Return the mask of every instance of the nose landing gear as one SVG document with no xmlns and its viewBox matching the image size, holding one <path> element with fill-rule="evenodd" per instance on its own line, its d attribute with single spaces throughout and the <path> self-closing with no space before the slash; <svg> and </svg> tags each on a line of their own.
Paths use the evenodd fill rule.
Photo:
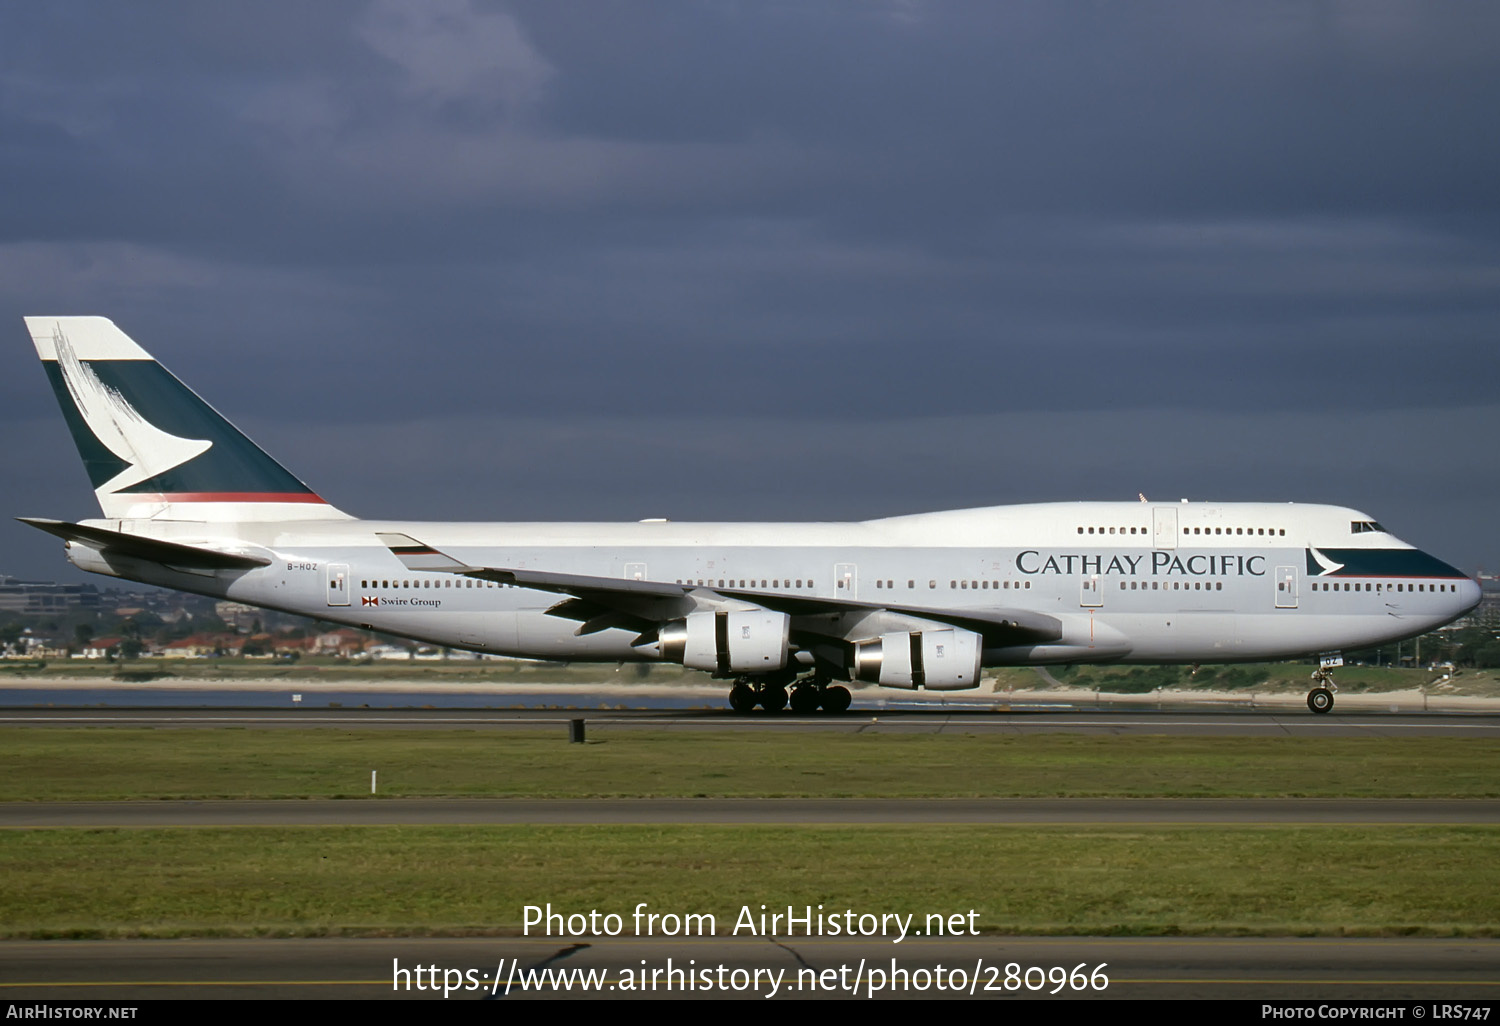
<svg viewBox="0 0 1500 1026">
<path fill-rule="evenodd" d="M 1334 705 L 1334 695 L 1337 689 L 1330 671 L 1326 667 L 1321 667 L 1312 673 L 1311 678 L 1315 685 L 1309 692 L 1307 696 L 1307 705 L 1314 714 L 1325 714 L 1331 711 Z"/>
</svg>

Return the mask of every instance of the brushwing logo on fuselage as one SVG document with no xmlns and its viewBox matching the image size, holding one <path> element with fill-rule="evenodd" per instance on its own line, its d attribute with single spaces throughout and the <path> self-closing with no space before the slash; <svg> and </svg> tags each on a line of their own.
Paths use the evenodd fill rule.
<svg viewBox="0 0 1500 1026">
<path fill-rule="evenodd" d="M 98 487 L 99 492 L 116 493 L 167 472 L 201 455 L 213 446 L 210 440 L 184 438 L 167 433 L 144 419 L 118 390 L 105 384 L 91 368 L 80 360 L 61 330 L 56 330 L 53 337 L 57 363 L 71 399 L 90 430 L 102 445 L 129 466 Z"/>
<path fill-rule="evenodd" d="M 1325 576 L 1336 573 L 1347 565 L 1343 563 L 1337 563 L 1329 559 L 1315 548 L 1309 547 L 1307 551 L 1309 555 L 1316 563 L 1319 568 L 1318 576 Z"/>
</svg>

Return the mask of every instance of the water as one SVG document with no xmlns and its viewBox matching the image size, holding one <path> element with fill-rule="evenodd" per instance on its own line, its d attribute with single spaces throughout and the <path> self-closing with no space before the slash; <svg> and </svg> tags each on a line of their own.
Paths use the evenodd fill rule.
<svg viewBox="0 0 1500 1026">
<path fill-rule="evenodd" d="M 489 693 L 318 691 L 284 691 L 115 687 L 96 689 L 0 688 L 0 707 L 119 708 L 181 707 L 226 708 L 337 708 L 406 709 L 421 708 L 532 709 L 698 709 L 727 707 L 727 697 L 717 701 L 703 694 L 675 696 L 658 693 L 637 697 L 580 688 L 576 691 L 509 691 Z M 301 702 L 293 702 L 292 694 L 301 694 Z"/>
<path fill-rule="evenodd" d="M 339 691 L 152 688 L 152 686 L 97 688 L 0 688 L 0 708 L 226 708 L 299 709 L 358 708 L 383 709 L 606 710 L 727 710 L 727 696 L 695 691 L 678 695 L 659 689 L 637 696 L 616 690 L 600 691 L 584 687 L 544 690 L 507 690 L 490 693 L 417 691 Z M 943 708 L 954 710 L 990 710 L 1000 703 L 989 697 L 906 698 L 888 694 L 855 695 L 853 710 L 909 710 Z M 300 703 L 292 700 L 293 693 L 302 695 Z"/>
</svg>

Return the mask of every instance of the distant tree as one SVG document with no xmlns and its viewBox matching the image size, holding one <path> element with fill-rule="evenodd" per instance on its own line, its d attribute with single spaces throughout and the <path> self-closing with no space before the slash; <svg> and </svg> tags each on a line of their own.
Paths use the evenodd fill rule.
<svg viewBox="0 0 1500 1026">
<path fill-rule="evenodd" d="M 94 629 L 91 624 L 80 623 L 75 625 L 74 630 L 74 636 L 77 647 L 82 648 L 86 648 L 92 640 L 94 636 Z"/>
</svg>

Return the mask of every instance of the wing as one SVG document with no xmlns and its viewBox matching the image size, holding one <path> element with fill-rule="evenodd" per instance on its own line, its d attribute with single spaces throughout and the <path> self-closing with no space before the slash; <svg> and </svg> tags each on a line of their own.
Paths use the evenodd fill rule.
<svg viewBox="0 0 1500 1026">
<path fill-rule="evenodd" d="M 794 595 L 750 589 L 725 588 L 608 578 L 532 570 L 469 565 L 404 534 L 381 533 L 377 536 L 410 571 L 445 572 L 569 596 L 546 611 L 551 615 L 582 622 L 575 634 L 582 635 L 613 627 L 638 630 L 641 642 L 653 640 L 659 625 L 695 612 L 763 609 L 787 614 L 791 619 L 792 640 L 807 648 L 821 641 L 849 642 L 890 632 L 929 629 L 935 626 L 958 627 L 981 635 L 985 648 L 1045 644 L 1062 638 L 1064 626 L 1058 618 L 1028 610 L 992 607 L 958 609 Z"/>
</svg>

